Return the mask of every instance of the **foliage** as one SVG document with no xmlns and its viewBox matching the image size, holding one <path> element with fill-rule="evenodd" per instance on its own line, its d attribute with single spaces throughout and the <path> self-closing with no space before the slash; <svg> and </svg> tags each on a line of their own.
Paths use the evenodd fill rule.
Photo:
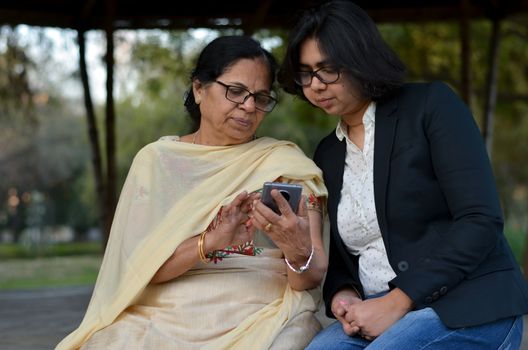
<svg viewBox="0 0 528 350">
<path fill-rule="evenodd" d="M 493 163 L 496 174 L 505 212 L 509 222 L 515 229 L 528 235 L 528 168 L 525 163 L 528 158 L 528 60 L 528 16 L 520 16 L 504 23 L 502 27 L 502 34 L 499 78 L 497 112 L 493 145 Z"/>
<path fill-rule="evenodd" d="M 294 141 L 311 158 L 320 139 L 327 135 L 330 131 L 334 129 L 337 119 L 329 116 L 300 99 L 284 93 L 280 94 L 280 102 L 274 111 L 266 116 L 258 132 L 258 136 L 270 136 L 279 139 L 284 139 Z"/>
<path fill-rule="evenodd" d="M 93 178 L 83 110 L 80 100 L 69 100 L 65 95 L 63 81 L 78 77 L 76 69 L 59 73 L 58 65 L 49 54 L 54 44 L 51 40 L 32 41 L 15 29 L 2 27 L 0 38 L 0 185 L 3 201 L 0 205 L 0 229 L 15 227 L 5 202 L 10 188 L 17 188 L 17 196 L 35 191 L 45 194 L 47 213 L 43 221 L 52 225 L 69 224 L 81 232 L 95 224 L 96 207 Z M 117 153 L 120 188 L 133 158 L 140 148 L 164 135 L 188 134 L 190 124 L 182 103 L 183 95 L 190 86 L 189 77 L 195 58 L 203 46 L 213 38 L 234 31 L 121 31 L 116 34 L 116 75 Z M 526 15 L 510 18 L 502 23 L 498 91 L 492 161 L 507 222 L 510 241 L 522 242 L 528 230 L 528 169 L 525 165 L 528 149 L 528 21 Z M 460 83 L 460 36 L 457 22 L 435 22 L 431 23 L 393 23 L 380 25 L 382 35 L 408 66 L 408 81 L 444 80 L 457 91 Z M 293 140 L 311 157 L 319 140 L 335 128 L 336 118 L 326 115 L 305 101 L 279 91 L 279 105 L 265 118 L 257 135 Z M 491 24 L 487 21 L 471 21 L 471 108 L 477 123 L 482 126 Z M 284 54 L 287 32 L 262 29 L 253 34 L 280 60 Z M 103 105 L 98 105 L 98 123 L 104 131 Z M 41 45 L 40 56 L 29 55 L 30 48 Z M 18 215 L 25 216 L 25 208 L 21 204 Z M 15 81 L 19 89 L 8 88 Z M 74 36 L 70 33 L 65 33 L 72 41 Z M 37 37 L 46 39 L 41 32 Z"/>
<path fill-rule="evenodd" d="M 11 27 L 1 27 L 0 32 L 3 40 L 3 51 L 0 56 L 0 99 L 2 102 L 0 105 L 0 120 L 3 125 L 1 136 L 3 140 L 10 137 L 12 128 L 21 129 L 22 123 L 31 125 L 35 124 L 35 115 L 33 112 L 34 98 L 34 92 L 30 86 L 29 77 L 29 71 L 35 67 L 35 63 L 31 59 L 26 53 L 26 49 L 20 42 L 17 34 Z"/>
<path fill-rule="evenodd" d="M 15 241 L 26 226 L 53 225 L 67 223 L 77 227 L 87 228 L 92 224 L 81 223 L 90 215 L 83 215 L 80 225 L 74 218 L 78 213 L 91 212 L 86 208 L 94 205 L 90 202 L 82 202 L 82 192 L 75 191 L 75 186 L 84 178 L 90 151 L 84 145 L 84 126 L 74 105 L 63 96 L 57 93 L 61 90 L 55 86 L 47 86 L 52 82 L 46 78 L 49 67 L 46 62 L 38 62 L 36 58 L 29 54 L 36 41 L 41 47 L 42 56 L 38 59 L 48 60 L 49 40 L 43 40 L 41 33 L 37 30 L 33 41 L 21 34 L 19 29 L 1 28 L 0 39 L 7 38 L 8 43 L 0 54 L 0 66 L 6 69 L 5 73 L 0 70 L 0 96 L 1 106 L 0 121 L 3 125 L 0 129 L 0 199 L 0 231 L 7 229 L 14 233 Z M 44 211 L 35 216 L 36 197 L 41 198 Z"/>
</svg>

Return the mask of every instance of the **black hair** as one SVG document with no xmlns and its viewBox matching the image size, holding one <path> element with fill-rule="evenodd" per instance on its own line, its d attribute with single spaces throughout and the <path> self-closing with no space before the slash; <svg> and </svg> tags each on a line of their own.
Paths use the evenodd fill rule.
<svg viewBox="0 0 528 350">
<path fill-rule="evenodd" d="M 237 35 L 219 37 L 210 42 L 202 51 L 199 56 L 195 67 L 190 76 L 191 86 L 187 92 L 184 100 L 184 104 L 192 120 L 192 131 L 196 131 L 200 125 L 201 115 L 199 107 L 196 103 L 193 92 L 192 85 L 193 81 L 199 80 L 203 85 L 214 81 L 240 59 L 246 59 L 263 58 L 269 69 L 270 90 L 274 82 L 278 65 L 273 55 L 261 46 L 259 42 L 249 36 Z"/>
<path fill-rule="evenodd" d="M 382 38 L 375 23 L 365 11 L 350 1 L 334 0 L 309 8 L 302 13 L 290 33 L 288 45 L 283 63 L 279 71 L 278 80 L 284 90 L 289 93 L 297 95 L 306 100 L 301 87 L 294 82 L 294 74 L 299 71 L 299 53 L 300 47 L 306 39 L 313 38 L 317 41 L 318 45 L 331 64 L 353 79 L 364 97 L 376 101 L 380 101 L 389 97 L 402 86 L 405 76 L 405 66 L 398 57 Z"/>
</svg>

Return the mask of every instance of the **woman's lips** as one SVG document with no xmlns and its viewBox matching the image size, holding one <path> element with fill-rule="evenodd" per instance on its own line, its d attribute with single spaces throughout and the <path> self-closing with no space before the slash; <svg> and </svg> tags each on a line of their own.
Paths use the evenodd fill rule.
<svg viewBox="0 0 528 350">
<path fill-rule="evenodd" d="M 241 126 L 242 127 L 246 128 L 251 127 L 252 123 L 251 121 L 247 119 L 237 118 L 232 118 L 234 122 Z"/>
<path fill-rule="evenodd" d="M 317 105 L 318 105 L 322 108 L 327 108 L 331 106 L 333 98 L 325 98 L 325 99 L 321 99 L 317 100 Z"/>
</svg>

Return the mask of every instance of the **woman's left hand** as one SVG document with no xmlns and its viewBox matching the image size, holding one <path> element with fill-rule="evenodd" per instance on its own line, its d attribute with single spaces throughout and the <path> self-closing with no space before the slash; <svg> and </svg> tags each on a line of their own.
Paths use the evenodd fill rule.
<svg viewBox="0 0 528 350">
<path fill-rule="evenodd" d="M 368 299 L 361 302 L 353 304 L 347 307 L 347 311 L 345 317 L 346 321 L 350 323 L 351 327 L 358 327 L 363 338 L 371 341 L 399 320 L 413 308 L 412 300 L 399 288 L 396 288 L 387 294 L 380 297 Z"/>
<path fill-rule="evenodd" d="M 271 195 L 277 204 L 282 215 L 278 215 L 259 200 L 253 201 L 253 209 L 251 213 L 252 221 L 253 225 L 267 234 L 284 254 L 288 261 L 296 266 L 302 266 L 307 260 L 310 254 L 312 247 L 312 242 L 310 234 L 310 223 L 307 210 L 305 196 L 301 196 L 298 213 L 293 212 L 286 199 L 282 196 L 278 190 L 275 189 L 271 191 Z"/>
</svg>

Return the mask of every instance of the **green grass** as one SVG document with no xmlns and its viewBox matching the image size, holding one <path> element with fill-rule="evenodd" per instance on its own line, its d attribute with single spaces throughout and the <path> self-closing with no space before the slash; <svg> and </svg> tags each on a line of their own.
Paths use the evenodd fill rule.
<svg viewBox="0 0 528 350">
<path fill-rule="evenodd" d="M 92 255 L 97 255 L 102 253 L 101 243 L 97 242 L 74 242 L 72 243 L 65 243 L 51 244 L 33 247 L 29 247 L 19 244 L 0 244 L 0 260 L 42 257 L 65 256 Z"/>
<path fill-rule="evenodd" d="M 80 256 L 42 257 L 31 259 L 13 259 L 5 260 L 0 263 L 0 290 L 26 289 L 33 288 L 54 287 L 80 285 L 90 285 L 95 283 L 102 259 L 101 255 L 82 255 Z"/>
<path fill-rule="evenodd" d="M 69 243 L 50 245 L 37 250 L 14 244 L 0 244 L 0 290 L 26 289 L 37 288 L 82 285 L 94 285 L 102 259 L 100 243 L 84 242 Z M 507 228 L 505 233 L 517 261 L 521 264 L 526 235 L 520 230 Z"/>
<path fill-rule="evenodd" d="M 80 285 L 94 285 L 102 259 L 102 253 L 101 244 L 96 242 L 74 242 L 70 243 L 51 244 L 35 247 L 30 247 L 19 244 L 0 244 L 0 290 L 26 289 Z"/>
</svg>

